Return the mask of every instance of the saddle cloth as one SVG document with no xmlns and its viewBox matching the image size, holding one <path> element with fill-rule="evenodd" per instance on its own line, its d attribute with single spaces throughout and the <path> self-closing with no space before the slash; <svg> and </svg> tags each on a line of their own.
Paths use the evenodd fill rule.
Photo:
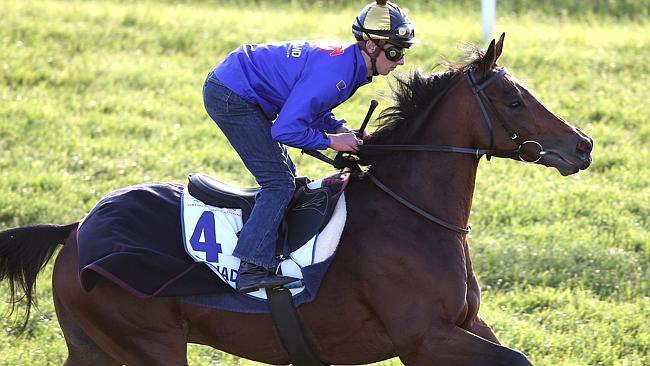
<svg viewBox="0 0 650 366">
<path fill-rule="evenodd" d="M 142 298 L 180 296 L 184 302 L 235 312 L 268 313 L 269 309 L 265 300 L 236 292 L 219 276 L 204 263 L 195 262 L 184 250 L 181 198 L 189 187 L 174 183 L 148 183 L 121 188 L 104 196 L 81 222 L 77 234 L 80 280 L 85 291 L 91 291 L 99 277 L 109 280 L 136 296 Z M 331 184 L 339 186 L 340 197 L 335 206 L 341 209 L 343 214 L 335 231 L 330 227 L 336 235 L 328 235 L 325 229 L 329 224 L 325 225 L 313 241 L 308 240 L 308 245 L 303 247 L 302 252 L 312 254 L 311 262 L 298 262 L 304 265 L 300 270 L 305 286 L 292 298 L 296 306 L 312 301 L 316 295 L 326 271 L 334 257 L 337 242 L 345 220 L 345 198 L 342 192 L 348 177 L 336 175 L 323 180 L 322 187 Z M 197 243 L 205 243 L 205 233 L 199 233 Z M 305 257 L 296 253 L 287 256 L 292 258 Z M 336 239 L 324 240 L 325 236 Z M 193 231 L 187 230 L 191 238 Z"/>
<path fill-rule="evenodd" d="M 254 206 L 254 199 L 257 189 L 242 189 L 230 186 L 206 175 L 191 175 L 188 187 L 181 196 L 181 221 L 185 250 L 191 258 L 197 262 L 205 264 L 227 284 L 235 289 L 240 259 L 232 255 L 238 240 L 238 235 Z M 346 218 L 345 198 L 343 192 L 349 178 L 349 174 L 338 174 L 322 180 L 309 183 L 305 180 L 298 182 L 296 193 L 287 210 L 284 221 L 284 229 L 279 236 L 282 258 L 278 266 L 278 273 L 296 278 L 303 279 L 302 268 L 323 262 L 333 254 L 339 241 Z M 247 295 L 266 300 L 266 291 L 258 290 Z M 292 296 L 301 293 L 306 287 L 291 288 Z"/>
</svg>

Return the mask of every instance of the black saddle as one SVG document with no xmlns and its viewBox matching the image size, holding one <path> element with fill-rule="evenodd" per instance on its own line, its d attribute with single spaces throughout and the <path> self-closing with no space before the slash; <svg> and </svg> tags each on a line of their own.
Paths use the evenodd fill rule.
<svg viewBox="0 0 650 366">
<path fill-rule="evenodd" d="M 296 177 L 296 190 L 280 227 L 278 248 L 282 248 L 280 253 L 286 255 L 298 248 L 323 229 L 329 221 L 337 202 L 344 190 L 349 178 L 349 174 L 343 173 L 338 173 L 323 180 L 322 188 L 312 189 L 307 186 L 310 181 L 307 177 Z M 189 179 L 188 190 L 191 195 L 209 205 L 218 207 L 240 209 L 242 210 L 242 222 L 246 223 L 255 204 L 255 197 L 260 188 L 239 188 L 223 182 L 204 174 L 190 174 Z"/>
</svg>

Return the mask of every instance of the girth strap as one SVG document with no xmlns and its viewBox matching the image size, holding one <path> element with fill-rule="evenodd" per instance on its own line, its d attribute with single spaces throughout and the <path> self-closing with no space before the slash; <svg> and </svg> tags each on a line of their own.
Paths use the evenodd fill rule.
<svg viewBox="0 0 650 366">
<path fill-rule="evenodd" d="M 304 335 L 304 331 L 297 312 L 293 304 L 291 293 L 288 289 L 266 289 L 267 298 L 276 329 L 284 346 L 290 357 L 291 362 L 295 366 L 330 366 L 323 363 L 313 354 L 312 349 Z"/>
</svg>

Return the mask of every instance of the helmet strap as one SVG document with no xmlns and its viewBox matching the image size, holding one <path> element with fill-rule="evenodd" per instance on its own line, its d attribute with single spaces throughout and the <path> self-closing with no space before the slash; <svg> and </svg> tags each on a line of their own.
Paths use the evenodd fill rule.
<svg viewBox="0 0 650 366">
<path fill-rule="evenodd" d="M 375 76 L 379 76 L 379 74 L 376 66 L 376 62 L 377 58 L 372 56 L 369 57 L 371 57 L 372 75 Z"/>
<path fill-rule="evenodd" d="M 382 52 L 379 42 L 373 39 L 368 39 L 370 40 L 377 46 L 377 50 L 371 54 L 367 49 L 365 45 L 365 40 L 362 49 L 362 51 L 368 55 L 370 57 L 372 74 L 374 76 L 379 76 L 379 75 L 376 64 L 378 55 Z"/>
</svg>

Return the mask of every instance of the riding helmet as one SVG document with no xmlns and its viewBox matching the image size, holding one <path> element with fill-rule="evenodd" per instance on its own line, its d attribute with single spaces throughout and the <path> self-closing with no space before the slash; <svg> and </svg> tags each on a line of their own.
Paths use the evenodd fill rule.
<svg viewBox="0 0 650 366">
<path fill-rule="evenodd" d="M 376 2 L 370 3 L 363 8 L 355 20 L 352 26 L 352 31 L 355 37 L 358 41 L 371 40 L 385 40 L 400 47 L 407 48 L 412 44 L 419 42 L 415 37 L 415 27 L 410 21 L 406 14 L 396 4 L 383 0 L 376 0 Z"/>
</svg>

